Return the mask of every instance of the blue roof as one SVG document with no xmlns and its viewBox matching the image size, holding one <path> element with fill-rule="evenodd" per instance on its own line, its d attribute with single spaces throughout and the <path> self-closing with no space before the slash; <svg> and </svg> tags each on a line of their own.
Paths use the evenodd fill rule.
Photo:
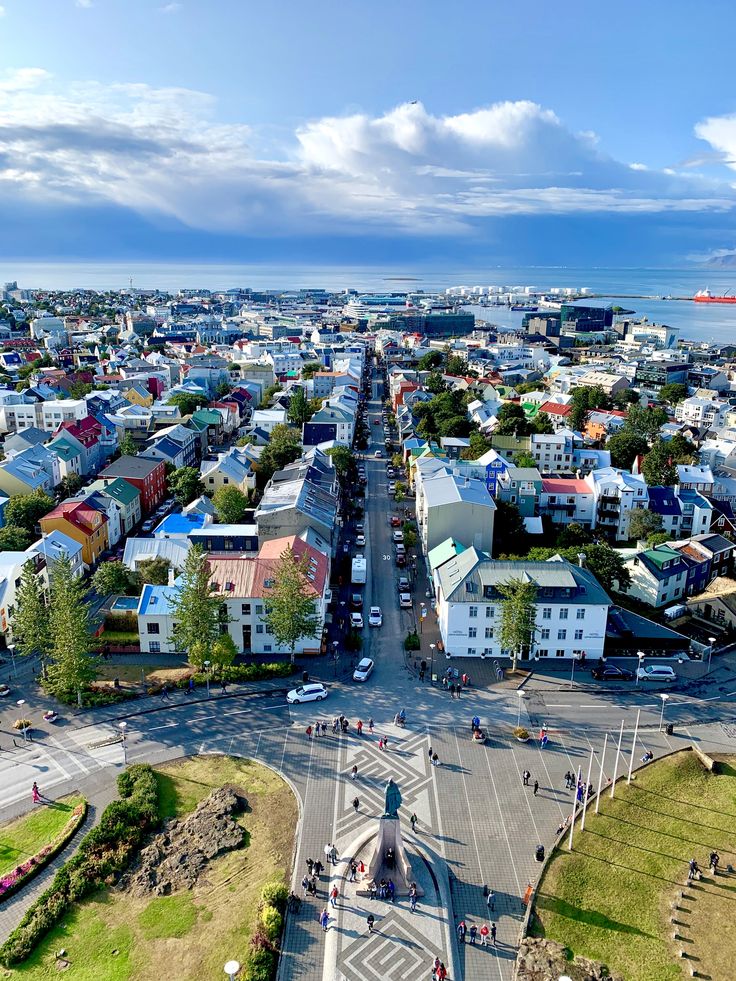
<svg viewBox="0 0 736 981">
<path fill-rule="evenodd" d="M 146 584 L 143 589 L 138 606 L 138 615 L 170 615 L 173 602 L 177 596 L 179 591 L 177 586 L 163 586 Z"/>
<path fill-rule="evenodd" d="M 176 513 L 171 514 L 165 518 L 156 526 L 156 534 L 187 534 L 192 531 L 204 527 L 205 521 L 205 514 L 197 512 L 191 512 L 187 514 Z"/>
<path fill-rule="evenodd" d="M 668 487 L 649 487 L 648 491 L 649 497 L 649 509 L 652 511 L 661 515 L 680 515 L 681 511 L 680 503 L 672 488 Z"/>
</svg>

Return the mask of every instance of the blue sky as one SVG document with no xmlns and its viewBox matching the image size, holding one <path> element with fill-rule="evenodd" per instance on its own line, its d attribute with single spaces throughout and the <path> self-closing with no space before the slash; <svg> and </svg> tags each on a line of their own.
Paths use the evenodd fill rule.
<svg viewBox="0 0 736 981">
<path fill-rule="evenodd" d="M 4 226 L 0 254 L 15 258 L 141 257 L 322 262 L 533 263 L 665 265 L 735 249 L 736 92 L 731 79 L 736 12 L 732 3 L 710 0 L 705 18 L 686 0 L 652 0 L 601 5 L 590 0 L 441 2 L 434 0 L 268 0 L 0 0 L 0 209 Z"/>
</svg>

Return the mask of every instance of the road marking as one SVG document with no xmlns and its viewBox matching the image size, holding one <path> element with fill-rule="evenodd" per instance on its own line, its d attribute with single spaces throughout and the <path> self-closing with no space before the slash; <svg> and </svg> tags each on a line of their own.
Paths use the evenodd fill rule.
<svg viewBox="0 0 736 981">
<path fill-rule="evenodd" d="M 65 753 L 79 768 L 83 773 L 88 774 L 92 771 L 84 764 L 81 761 L 72 751 L 65 748 L 55 736 L 49 736 L 49 741 L 60 751 Z"/>
<path fill-rule="evenodd" d="M 571 704 L 566 704 L 548 704 L 544 707 L 549 708 L 571 708 L 574 706 Z"/>
</svg>

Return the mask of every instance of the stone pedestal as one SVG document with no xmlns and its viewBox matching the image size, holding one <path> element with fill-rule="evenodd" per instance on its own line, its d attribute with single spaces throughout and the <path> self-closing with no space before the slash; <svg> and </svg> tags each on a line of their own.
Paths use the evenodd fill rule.
<svg viewBox="0 0 736 981">
<path fill-rule="evenodd" d="M 378 832 L 373 855 L 368 865 L 365 881 L 368 885 L 373 881 L 377 887 L 382 879 L 393 879 L 396 895 L 408 895 L 410 886 L 414 880 L 411 866 L 402 837 L 400 822 L 398 818 L 385 816 L 379 820 Z M 393 851 L 393 864 L 387 863 L 387 855 L 390 849 Z M 417 882 L 417 895 L 422 897 L 423 891 Z"/>
</svg>

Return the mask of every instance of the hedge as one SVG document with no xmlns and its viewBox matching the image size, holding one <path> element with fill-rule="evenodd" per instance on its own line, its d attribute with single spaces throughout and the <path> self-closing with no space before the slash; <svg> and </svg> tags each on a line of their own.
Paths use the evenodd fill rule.
<svg viewBox="0 0 736 981">
<path fill-rule="evenodd" d="M 132 862 L 148 833 L 158 824 L 156 779 L 152 768 L 145 764 L 135 764 L 119 775 L 117 782 L 119 797 L 107 806 L 101 816 L 99 824 L 85 835 L 76 854 L 59 869 L 51 885 L 28 910 L 19 925 L 0 948 L 0 964 L 7 968 L 20 963 L 28 957 L 38 942 L 66 913 L 72 903 L 85 897 L 104 884 L 113 882 Z"/>
<path fill-rule="evenodd" d="M 211 684 L 218 683 L 224 679 L 227 683 L 252 682 L 288 677 L 299 669 L 297 665 L 293 665 L 289 662 L 278 662 L 261 664 L 233 665 L 211 672 L 209 676 Z M 166 682 L 168 688 L 189 689 L 189 677 L 173 682 Z M 207 680 L 207 674 L 198 670 L 193 676 L 196 685 L 205 685 Z M 148 689 L 148 695 L 159 694 L 164 684 L 152 684 Z"/>
<path fill-rule="evenodd" d="M 71 817 L 53 840 L 38 852 L 15 869 L 0 878 L 0 903 L 24 886 L 54 859 L 70 841 L 86 818 L 88 802 L 84 800 L 73 809 Z"/>
<path fill-rule="evenodd" d="M 274 981 L 278 964 L 278 941 L 281 934 L 288 896 L 288 889 L 286 885 L 276 882 L 269 882 L 262 887 L 258 911 L 258 922 L 250 943 L 251 949 L 247 956 L 243 971 L 244 981 Z"/>
</svg>

